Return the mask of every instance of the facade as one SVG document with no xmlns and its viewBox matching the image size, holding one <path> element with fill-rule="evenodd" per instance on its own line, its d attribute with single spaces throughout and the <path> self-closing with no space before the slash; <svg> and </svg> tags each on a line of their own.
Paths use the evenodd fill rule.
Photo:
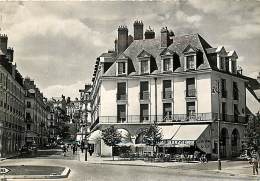
<svg viewBox="0 0 260 181">
<path fill-rule="evenodd" d="M 0 157 L 5 157 L 9 155 L 17 154 L 18 150 L 24 143 L 25 132 L 24 113 L 24 105 L 25 99 L 24 95 L 25 93 L 23 87 L 23 78 L 16 68 L 16 64 L 13 63 L 13 53 L 14 53 L 13 49 L 7 48 L 8 36 L 0 34 Z"/>
<path fill-rule="evenodd" d="M 48 115 L 46 107 L 46 103 L 44 100 L 43 94 L 40 91 L 35 84 L 34 81 L 29 78 L 25 78 L 24 82 L 25 94 L 25 112 L 26 130 L 26 134 L 25 141 L 27 145 L 31 145 L 35 144 L 39 146 L 47 145 L 48 141 L 48 132 L 47 128 L 48 124 L 47 119 L 47 115 Z"/>
<path fill-rule="evenodd" d="M 112 125 L 121 130 L 125 130 L 131 137 L 130 141 L 137 146 L 142 143 L 141 130 L 154 122 L 159 123 L 163 137 L 162 149 L 174 150 L 182 145 L 197 148 L 213 157 L 217 156 L 217 146 L 218 134 L 217 121 L 219 115 L 220 122 L 221 157 L 228 157 L 235 156 L 240 153 L 245 130 L 246 88 L 246 80 L 237 69 L 237 55 L 235 51 L 228 51 L 222 46 L 215 48 L 210 45 L 198 34 L 176 35 L 166 27 L 162 28 L 160 38 L 156 39 L 154 31 L 150 29 L 146 30 L 144 39 L 140 35 L 143 31 L 143 22 L 135 21 L 134 26 L 134 41 L 128 41 L 128 29 L 124 26 L 118 27 L 118 37 L 116 41 L 115 50 L 103 54 L 97 58 L 92 81 L 92 91 L 90 96 L 92 113 L 90 127 L 92 134 L 88 139 L 95 144 L 96 153 L 103 155 L 111 155 L 112 151 L 100 139 L 100 130 Z"/>
</svg>

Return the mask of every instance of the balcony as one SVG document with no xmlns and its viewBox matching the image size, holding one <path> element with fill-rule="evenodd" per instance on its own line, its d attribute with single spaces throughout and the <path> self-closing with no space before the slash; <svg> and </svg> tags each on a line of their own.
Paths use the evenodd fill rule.
<svg viewBox="0 0 260 181">
<path fill-rule="evenodd" d="M 117 101 L 127 101 L 127 97 L 128 99 L 127 94 L 118 94 L 116 95 Z"/>
<path fill-rule="evenodd" d="M 196 98 L 197 93 L 196 90 L 197 89 L 187 89 L 186 91 L 185 89 L 185 94 L 186 98 Z"/>
<path fill-rule="evenodd" d="M 220 114 L 220 120 L 225 122 L 240 123 L 246 123 L 246 117 L 244 116 L 239 115 L 235 114 L 234 115 L 230 115 L 223 113 L 225 114 L 221 113 L 223 114 Z M 216 113 L 214 113 L 214 119 L 217 120 L 218 116 L 218 114 Z"/>
<path fill-rule="evenodd" d="M 162 94 L 162 99 L 168 100 L 166 99 L 172 99 L 172 91 L 163 91 Z"/>
<path fill-rule="evenodd" d="M 139 100 L 140 99 L 142 101 L 146 101 L 150 100 L 150 95 L 149 91 L 142 91 L 144 92 L 140 92 Z"/>
</svg>

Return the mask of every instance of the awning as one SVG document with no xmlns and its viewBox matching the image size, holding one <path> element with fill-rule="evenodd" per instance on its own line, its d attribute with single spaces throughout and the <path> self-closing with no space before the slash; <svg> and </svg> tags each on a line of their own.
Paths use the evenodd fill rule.
<svg viewBox="0 0 260 181">
<path fill-rule="evenodd" d="M 169 126 L 158 126 L 161 132 L 162 136 L 162 140 L 169 140 L 173 137 L 180 127 L 182 125 L 171 125 Z"/>
<path fill-rule="evenodd" d="M 88 138 L 88 143 L 94 143 L 99 140 L 101 139 L 102 135 L 102 131 L 101 130 L 97 130 L 93 132 L 92 132 Z"/>
<path fill-rule="evenodd" d="M 195 141 L 196 141 L 208 126 L 208 124 L 203 124 L 201 125 L 197 124 L 195 125 L 181 125 L 179 129 L 176 133 L 171 140 L 171 143 L 177 146 L 175 146 L 176 147 L 184 147 L 193 146 Z M 180 145 L 178 146 L 176 145 Z M 183 146 L 184 145 L 186 146 Z"/>
</svg>

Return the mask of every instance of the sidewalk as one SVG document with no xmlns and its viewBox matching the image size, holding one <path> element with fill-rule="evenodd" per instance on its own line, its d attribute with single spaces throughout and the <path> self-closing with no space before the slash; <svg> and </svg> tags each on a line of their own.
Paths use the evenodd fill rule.
<svg viewBox="0 0 260 181">
<path fill-rule="evenodd" d="M 252 166 L 246 161 L 222 161 L 222 170 L 217 170 L 216 167 L 217 163 L 216 161 L 212 161 L 205 164 L 199 163 L 195 163 L 173 162 L 146 162 L 142 160 L 121 160 L 117 157 L 116 156 L 114 162 L 112 158 L 113 157 L 98 157 L 94 155 L 90 156 L 88 153 L 87 158 L 88 159 L 86 163 L 91 164 L 100 164 L 119 165 L 136 166 L 140 166 L 157 167 L 174 169 L 178 170 L 182 170 L 197 171 L 202 172 L 207 174 L 212 173 L 234 176 L 253 177 L 260 178 L 260 174 L 259 176 L 253 176 L 252 173 Z M 85 153 L 78 152 L 78 160 L 81 162 L 85 162 Z"/>
</svg>

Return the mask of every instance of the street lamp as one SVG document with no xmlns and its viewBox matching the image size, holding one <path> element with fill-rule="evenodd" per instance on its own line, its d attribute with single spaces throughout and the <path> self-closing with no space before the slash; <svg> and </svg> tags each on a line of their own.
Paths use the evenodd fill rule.
<svg viewBox="0 0 260 181">
<path fill-rule="evenodd" d="M 217 119 L 218 123 L 218 130 L 217 134 L 218 132 L 217 138 L 218 136 L 218 145 L 217 143 L 218 147 L 218 170 L 221 170 L 221 164 L 220 149 L 220 93 L 221 93 L 219 80 L 215 80 L 217 81 L 217 87 L 213 87 L 213 88 L 212 92 L 215 93 L 219 94 L 218 95 L 218 115 Z"/>
</svg>

